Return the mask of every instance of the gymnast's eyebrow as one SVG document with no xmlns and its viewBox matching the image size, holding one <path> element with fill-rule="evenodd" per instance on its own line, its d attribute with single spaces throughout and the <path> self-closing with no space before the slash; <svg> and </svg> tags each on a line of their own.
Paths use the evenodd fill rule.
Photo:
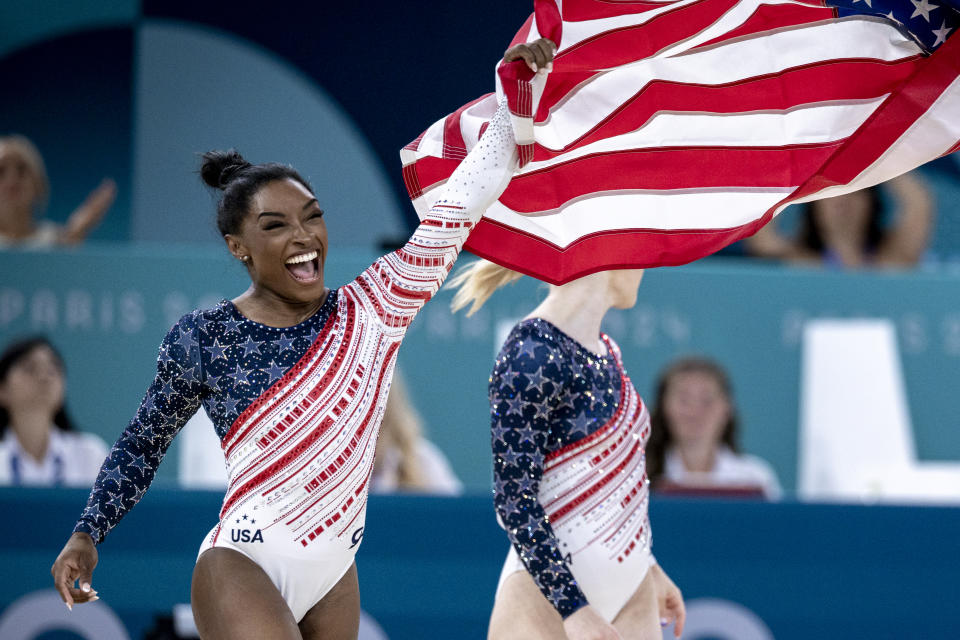
<svg viewBox="0 0 960 640">
<path fill-rule="evenodd" d="M 258 220 L 263 217 L 266 216 L 274 216 L 282 218 L 286 216 L 284 214 L 279 212 L 266 211 L 261 213 L 258 216 Z"/>
</svg>

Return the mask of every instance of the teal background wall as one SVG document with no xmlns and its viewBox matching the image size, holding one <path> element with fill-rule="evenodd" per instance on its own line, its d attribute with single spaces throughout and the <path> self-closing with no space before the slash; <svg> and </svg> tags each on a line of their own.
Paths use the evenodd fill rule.
<svg viewBox="0 0 960 640">
<path fill-rule="evenodd" d="M 960 460 L 960 397 L 955 392 L 960 369 L 960 273 L 842 273 L 750 265 L 717 259 L 688 267 L 647 271 L 636 307 L 627 311 L 610 311 L 604 327 L 622 346 L 627 369 L 642 396 L 651 399 L 656 373 L 673 357 L 698 352 L 718 359 L 731 373 L 742 424 L 744 448 L 771 461 L 787 491 L 795 487 L 801 326 L 806 319 L 816 317 L 885 317 L 897 326 L 910 410 L 921 460 Z M 248 284 L 244 271 L 222 248 L 147 247 L 95 247 L 59 253 L 0 252 L 0 344 L 23 333 L 46 332 L 63 349 L 68 365 L 68 405 L 82 427 L 112 441 L 127 424 L 152 376 L 157 347 L 172 323 L 183 313 L 240 294 Z M 490 474 L 486 382 L 502 334 L 547 292 L 542 284 L 526 279 L 497 293 L 475 317 L 450 314 L 450 293 L 444 289 L 416 318 L 400 351 L 400 363 L 431 438 L 445 451 L 468 488 L 487 490 Z M 374 253 L 334 249 L 327 263 L 327 282 L 333 287 L 351 280 L 376 257 Z M 162 467 L 160 481 L 172 481 L 175 464 Z"/>
</svg>

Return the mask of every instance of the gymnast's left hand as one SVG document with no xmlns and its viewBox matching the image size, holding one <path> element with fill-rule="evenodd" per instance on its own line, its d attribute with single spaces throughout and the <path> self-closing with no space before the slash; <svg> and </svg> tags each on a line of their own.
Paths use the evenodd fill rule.
<svg viewBox="0 0 960 640">
<path fill-rule="evenodd" d="M 90 535 L 82 532 L 75 532 L 68 540 L 51 569 L 56 589 L 67 606 L 72 611 L 72 605 L 98 600 L 97 592 L 91 587 L 92 573 L 98 562 L 98 553 L 95 545 Z M 73 585 L 79 581 L 79 589 Z"/>
<path fill-rule="evenodd" d="M 654 578 L 654 584 L 657 596 L 660 619 L 663 626 L 674 623 L 674 634 L 677 639 L 682 635 L 685 619 L 685 607 L 681 591 L 666 574 L 658 564 L 654 564 L 650 570 Z"/>
</svg>

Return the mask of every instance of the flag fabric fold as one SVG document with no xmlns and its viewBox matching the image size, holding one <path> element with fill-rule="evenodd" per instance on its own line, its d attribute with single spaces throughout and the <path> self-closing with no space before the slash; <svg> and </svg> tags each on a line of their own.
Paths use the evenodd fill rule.
<svg viewBox="0 0 960 640">
<path fill-rule="evenodd" d="M 837 0 L 829 6 L 810 0 L 668 0 L 664 1 L 536 0 L 535 10 L 511 44 L 547 37 L 559 45 L 552 74 L 536 75 L 520 62 L 498 65 L 497 92 L 509 102 L 522 166 L 496 204 L 487 213 L 465 246 L 475 254 L 557 285 L 598 270 L 676 265 L 696 260 L 755 232 L 790 204 L 839 195 L 879 183 L 960 148 L 960 38 L 952 37 L 960 22 L 955 0 Z M 497 95 L 489 93 L 435 123 L 401 151 L 404 181 L 420 216 L 431 207 L 441 185 L 477 141 L 496 108 Z"/>
</svg>

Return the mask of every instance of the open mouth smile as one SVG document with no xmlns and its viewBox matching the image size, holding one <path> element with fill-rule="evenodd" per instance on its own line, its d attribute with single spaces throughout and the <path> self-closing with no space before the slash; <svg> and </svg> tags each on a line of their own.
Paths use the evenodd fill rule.
<svg viewBox="0 0 960 640">
<path fill-rule="evenodd" d="M 320 275 L 318 252 L 315 250 L 296 255 L 287 259 L 285 263 L 286 268 L 293 278 L 299 282 L 306 283 L 312 283 L 319 279 Z"/>
</svg>

